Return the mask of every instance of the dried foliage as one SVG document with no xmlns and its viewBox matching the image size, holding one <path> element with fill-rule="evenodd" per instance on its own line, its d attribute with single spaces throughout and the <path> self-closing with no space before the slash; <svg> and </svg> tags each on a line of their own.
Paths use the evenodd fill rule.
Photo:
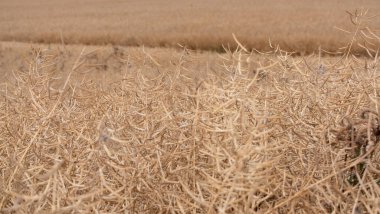
<svg viewBox="0 0 380 214">
<path fill-rule="evenodd" d="M 5 84 L 0 90 L 0 212 L 5 213 L 83 213 L 95 212 L 120 213 L 347 213 L 380 213 L 380 148 L 378 52 L 367 48 L 368 58 L 357 58 L 350 54 L 350 44 L 345 51 L 345 55 L 337 60 L 316 57 L 296 58 L 277 47 L 269 56 L 248 53 L 238 41 L 240 48 L 225 55 L 220 69 L 197 81 L 185 75 L 184 62 L 188 63 L 192 53 L 186 49 L 174 70 L 162 70 L 160 62 L 144 51 L 143 63 L 134 71 L 129 70 L 128 56 L 115 53 L 126 65 L 123 78 L 107 87 L 100 87 L 86 78 L 80 81 L 71 79 L 75 74 L 87 69 L 88 55 L 82 51 L 64 82 L 57 80 L 59 57 L 35 49 L 27 71 L 14 71 L 14 84 Z M 145 75 L 143 70 L 156 68 L 159 75 Z M 260 66 L 250 68 L 250 63 L 256 60 Z M 366 14 L 358 11 L 355 16 Z"/>
<path fill-rule="evenodd" d="M 181 63 L 171 72 L 163 72 L 154 78 L 144 76 L 143 72 L 126 72 L 122 80 L 103 89 L 86 80 L 72 82 L 70 77 L 85 66 L 83 53 L 78 59 L 66 81 L 53 87 L 55 79 L 55 57 L 37 51 L 28 72 L 15 72 L 16 83 L 2 88 L 0 107 L 0 156 L 1 160 L 0 205 L 2 212 L 34 213 L 47 212 L 61 213 L 116 212 L 173 212 L 230 213 L 275 212 L 286 213 L 290 212 L 313 213 L 330 212 L 345 213 L 353 211 L 361 213 L 376 213 L 380 211 L 379 199 L 380 189 L 380 150 L 378 121 L 379 81 L 377 57 L 370 59 L 347 58 L 332 64 L 327 61 L 294 58 L 279 50 L 268 57 L 270 64 L 253 70 L 247 69 L 249 62 L 255 59 L 255 55 L 238 50 L 226 57 L 220 71 L 197 82 L 183 75 Z M 351 152 L 359 147 L 360 153 Z M 183 62 L 189 56 L 183 54 Z M 147 55 L 146 60 L 155 60 Z"/>
</svg>

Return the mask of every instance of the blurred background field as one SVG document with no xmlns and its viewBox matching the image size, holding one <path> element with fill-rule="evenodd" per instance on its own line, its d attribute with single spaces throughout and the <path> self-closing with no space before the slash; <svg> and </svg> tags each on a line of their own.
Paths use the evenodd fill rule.
<svg viewBox="0 0 380 214">
<path fill-rule="evenodd" d="M 351 24 L 345 10 L 351 11 L 357 8 L 370 8 L 370 14 L 380 14 L 380 5 L 377 0 L 323 0 L 319 1 L 307 0 L 238 0 L 234 1 L 222 0 L 213 0 L 205 1 L 197 0 L 181 1 L 169 0 L 165 1 L 149 0 L 142 1 L 136 0 L 84 0 L 80 1 L 68 0 L 63 1 L 55 0 L 37 0 L 33 1 L 19 0 L 1 0 L 0 5 L 0 40 L 42 43 L 56 43 L 98 45 L 104 44 L 161 47 L 176 47 L 180 44 L 193 49 L 213 50 L 222 51 L 222 45 L 236 47 L 232 33 L 249 49 L 254 48 L 261 51 L 269 50 L 269 37 L 273 44 L 279 44 L 284 50 L 297 52 L 301 54 L 315 52 L 320 46 L 324 49 L 330 51 L 336 51 L 347 43 L 349 36 L 333 27 L 351 30 Z M 379 26 L 379 19 L 374 19 L 373 26 Z"/>
</svg>

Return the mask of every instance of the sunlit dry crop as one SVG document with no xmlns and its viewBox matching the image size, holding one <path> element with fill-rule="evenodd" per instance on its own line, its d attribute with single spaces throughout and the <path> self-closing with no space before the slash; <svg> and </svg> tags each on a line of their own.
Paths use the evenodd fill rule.
<svg viewBox="0 0 380 214">
<path fill-rule="evenodd" d="M 202 53 L 185 48 L 181 50 L 169 50 L 112 46 L 113 48 L 69 46 L 52 47 L 37 45 L 26 52 L 18 65 L 7 72 L 7 79 L 0 84 L 0 212 L 5 213 L 314 213 L 380 213 L 380 129 L 378 53 L 376 43 L 380 40 L 376 31 L 368 27 L 366 10 L 357 10 L 349 13 L 353 31 L 346 32 L 353 37 L 346 41 L 340 55 L 327 57 L 319 53 L 302 57 L 294 55 L 273 44 L 268 53 L 253 52 L 234 35 L 235 50 L 227 49 L 221 55 Z M 4 43 L 1 54 L 7 50 L 16 51 L 10 47 L 20 43 Z M 362 55 L 358 58 L 353 47 L 362 49 Z"/>
</svg>

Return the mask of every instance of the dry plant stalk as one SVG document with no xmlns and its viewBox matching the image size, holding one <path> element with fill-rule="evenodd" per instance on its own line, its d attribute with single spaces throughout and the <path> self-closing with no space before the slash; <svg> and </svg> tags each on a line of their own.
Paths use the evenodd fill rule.
<svg viewBox="0 0 380 214">
<path fill-rule="evenodd" d="M 182 64 L 192 54 L 183 54 L 175 70 L 150 77 L 142 72 L 150 66 L 160 69 L 161 63 L 143 50 L 145 57 L 136 72 L 126 72 L 123 79 L 106 87 L 100 87 L 87 80 L 73 81 L 69 74 L 63 84 L 56 81 L 56 57 L 37 49 L 27 72 L 15 72 L 15 83 L 2 88 L 0 102 L 0 208 L 2 213 L 87 213 L 92 212 L 123 213 L 350 213 L 380 213 L 380 179 L 379 106 L 379 77 L 377 57 L 361 59 L 350 56 L 338 61 L 321 58 L 317 60 L 295 58 L 280 49 L 258 64 L 263 65 L 253 70 L 248 65 L 256 56 L 241 49 L 229 53 L 217 74 L 210 74 L 198 83 L 182 74 Z M 72 75 L 86 68 L 85 50 L 72 68 Z M 352 152 L 353 147 L 362 149 L 358 155 Z"/>
<path fill-rule="evenodd" d="M 16 212 L 26 213 L 47 212 L 62 213 L 71 212 L 174 212 L 241 213 L 264 212 L 332 212 L 345 213 L 354 210 L 372 213 L 379 212 L 379 153 L 377 107 L 378 86 L 377 61 L 371 69 L 365 66 L 368 60 L 347 60 L 334 65 L 324 61 L 326 71 L 320 74 L 318 61 L 304 61 L 277 53 L 269 58 L 272 63 L 255 70 L 246 69 L 253 55 L 239 51 L 231 53 L 218 75 L 211 74 L 199 84 L 181 74 L 181 68 L 171 73 L 164 72 L 152 79 L 141 72 L 126 74 L 124 79 L 103 89 L 87 81 L 73 83 L 68 77 L 66 84 L 53 87 L 55 79 L 54 63 L 55 57 L 38 51 L 30 64 L 29 73 L 15 72 L 16 83 L 3 89 L 0 107 L 1 152 L 0 203 L 1 211 L 5 213 Z M 356 145 L 367 146 L 359 155 L 352 155 L 350 148 Z M 81 54 L 74 69 L 79 72 L 84 66 Z M 350 182 L 349 177 L 356 173 L 356 183 Z M 150 66 L 159 66 L 159 62 L 154 62 Z M 356 131 L 345 134 L 354 127 Z M 362 164 L 362 171 L 356 170 Z"/>
</svg>

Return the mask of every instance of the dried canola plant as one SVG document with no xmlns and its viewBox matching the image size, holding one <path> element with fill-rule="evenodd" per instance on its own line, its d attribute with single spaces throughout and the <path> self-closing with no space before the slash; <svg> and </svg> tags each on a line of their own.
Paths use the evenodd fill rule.
<svg viewBox="0 0 380 214">
<path fill-rule="evenodd" d="M 191 63 L 191 51 L 185 50 L 178 63 L 169 70 L 162 69 L 160 62 L 145 52 L 137 69 L 132 72 L 127 67 L 123 78 L 107 87 L 100 87 L 86 78 L 74 81 L 73 75 L 87 69 L 85 50 L 80 54 L 66 80 L 58 83 L 57 57 L 37 50 L 27 71 L 14 71 L 14 83 L 2 85 L 0 103 L 0 208 L 2 213 L 87 213 L 91 212 L 130 213 L 380 213 L 380 194 L 379 91 L 378 53 L 368 50 L 369 58 L 357 58 L 349 54 L 349 44 L 346 53 L 341 59 L 316 57 L 298 58 L 278 49 L 268 56 L 248 53 L 240 44 L 240 49 L 226 54 L 218 71 L 207 73 L 207 77 L 196 81 L 186 75 L 184 63 Z M 149 76 L 143 72 L 152 68 L 158 71 L 159 75 Z M 251 61 L 257 61 L 258 67 L 249 67 Z M 122 56 L 127 64 L 129 56 Z"/>
<path fill-rule="evenodd" d="M 248 69 L 248 62 L 255 59 L 255 55 L 239 50 L 228 54 L 218 75 L 210 73 L 203 81 L 196 82 L 184 75 L 180 61 L 175 70 L 162 72 L 154 78 L 145 76 L 142 71 L 148 66 L 158 67 L 159 61 L 140 67 L 140 72 L 125 72 L 124 78 L 104 89 L 85 79 L 74 83 L 70 78 L 54 88 L 52 82 L 56 81 L 55 57 L 44 54 L 31 60 L 29 72 L 15 72 L 15 83 L 2 88 L 0 107 L 1 170 L 0 185 L 0 205 L 2 213 L 38 213 L 43 212 L 64 213 L 113 212 L 160 213 L 167 212 L 234 213 L 273 212 L 286 213 L 291 212 L 310 213 L 331 212 L 344 213 L 355 211 L 362 213 L 376 213 L 380 211 L 378 199 L 380 191 L 378 127 L 378 86 L 377 57 L 370 59 L 349 58 L 334 64 L 328 61 L 292 58 L 280 50 L 267 58 L 270 63 L 254 69 Z M 82 53 L 73 67 L 72 74 L 81 70 L 85 65 Z M 154 60 L 146 54 L 146 61 Z M 319 72 L 322 62 L 324 72 Z M 353 152 L 360 146 L 360 152 Z M 182 61 L 189 57 L 184 54 Z"/>
</svg>

